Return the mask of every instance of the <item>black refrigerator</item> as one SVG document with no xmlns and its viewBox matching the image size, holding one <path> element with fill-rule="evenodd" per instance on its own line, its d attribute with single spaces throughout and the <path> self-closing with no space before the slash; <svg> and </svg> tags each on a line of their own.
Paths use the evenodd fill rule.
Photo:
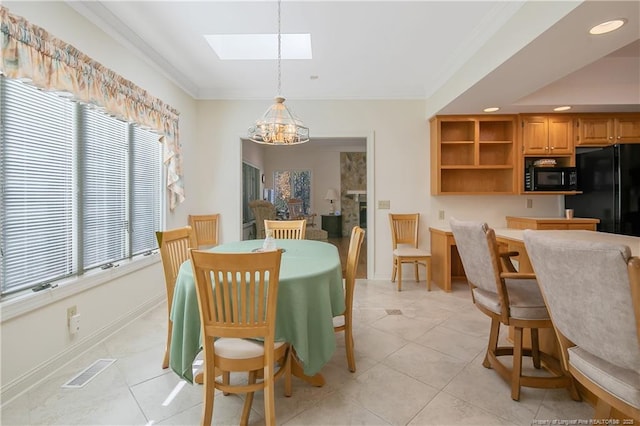
<svg viewBox="0 0 640 426">
<path fill-rule="evenodd" d="M 576 148 L 576 164 L 578 176 L 578 189 L 582 194 L 565 196 L 565 208 L 574 209 L 574 217 L 600 218 L 599 231 L 636 236 L 640 236 L 640 144 L 621 144 L 600 148 Z"/>
</svg>

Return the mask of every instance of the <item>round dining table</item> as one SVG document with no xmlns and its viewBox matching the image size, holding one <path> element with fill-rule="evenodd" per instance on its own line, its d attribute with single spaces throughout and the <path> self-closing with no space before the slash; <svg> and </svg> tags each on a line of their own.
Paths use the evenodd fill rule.
<svg viewBox="0 0 640 426">
<path fill-rule="evenodd" d="M 337 247 L 329 243 L 312 240 L 285 240 L 277 239 L 276 247 L 283 250 L 280 272 L 276 319 L 276 340 L 289 342 L 294 348 L 297 364 L 310 383 L 321 385 L 325 382 L 319 372 L 332 356 L 337 346 L 333 326 L 333 317 L 343 314 L 345 306 L 341 263 Z M 201 348 L 201 328 L 195 283 L 191 263 L 189 259 L 181 265 L 176 282 L 171 312 L 171 319 L 173 323 L 170 353 L 170 366 L 174 372 L 189 383 L 193 383 L 192 365 Z M 264 240 L 246 240 L 219 245 L 206 251 L 230 253 L 245 253 L 260 250 Z"/>
</svg>

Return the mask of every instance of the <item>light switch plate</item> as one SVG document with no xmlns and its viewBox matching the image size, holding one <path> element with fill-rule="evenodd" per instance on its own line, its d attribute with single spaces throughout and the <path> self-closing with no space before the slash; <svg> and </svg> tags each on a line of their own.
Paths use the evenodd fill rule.
<svg viewBox="0 0 640 426">
<path fill-rule="evenodd" d="M 378 209 L 390 209 L 390 200 L 379 200 L 378 203 Z"/>
</svg>

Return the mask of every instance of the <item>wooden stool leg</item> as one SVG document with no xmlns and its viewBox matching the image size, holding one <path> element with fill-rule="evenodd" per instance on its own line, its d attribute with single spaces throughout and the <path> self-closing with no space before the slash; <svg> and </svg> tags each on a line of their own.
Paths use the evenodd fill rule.
<svg viewBox="0 0 640 426">
<path fill-rule="evenodd" d="M 531 334 L 532 356 L 533 364 L 536 369 L 541 369 L 540 357 L 539 342 L 539 338 L 538 329 L 532 328 L 530 330 Z"/>
<path fill-rule="evenodd" d="M 520 327 L 514 327 L 514 340 L 513 363 L 512 375 L 511 384 L 511 396 L 513 400 L 518 401 L 520 394 L 520 381 L 522 370 L 522 339 L 523 329 Z"/>
<path fill-rule="evenodd" d="M 499 336 L 500 322 L 492 317 L 491 322 L 491 327 L 488 346 L 487 349 L 487 353 L 483 362 L 483 366 L 486 368 L 491 368 L 489 357 L 489 353 L 495 353 L 497 346 L 498 338 Z"/>
<path fill-rule="evenodd" d="M 429 256 L 426 260 L 427 272 L 427 287 L 428 291 L 431 291 L 432 270 L 431 267 L 431 259 Z"/>
</svg>

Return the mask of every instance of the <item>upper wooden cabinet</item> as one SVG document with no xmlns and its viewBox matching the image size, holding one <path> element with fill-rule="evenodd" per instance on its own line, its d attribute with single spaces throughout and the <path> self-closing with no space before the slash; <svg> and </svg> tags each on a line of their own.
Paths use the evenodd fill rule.
<svg viewBox="0 0 640 426">
<path fill-rule="evenodd" d="M 431 146 L 431 190 L 433 195 L 456 194 L 516 194 L 516 115 L 506 116 L 436 116 L 430 120 Z"/>
<path fill-rule="evenodd" d="M 535 116 L 521 115 L 522 142 L 523 154 L 526 155 L 547 156 L 572 154 L 574 150 L 573 139 L 574 126 L 572 117 L 563 115 Z"/>
<path fill-rule="evenodd" d="M 618 143 L 640 143 L 640 114 L 622 115 L 617 114 L 615 115 L 607 115 L 579 116 L 576 121 L 577 135 L 576 146 L 599 146 L 610 145 Z"/>
</svg>

